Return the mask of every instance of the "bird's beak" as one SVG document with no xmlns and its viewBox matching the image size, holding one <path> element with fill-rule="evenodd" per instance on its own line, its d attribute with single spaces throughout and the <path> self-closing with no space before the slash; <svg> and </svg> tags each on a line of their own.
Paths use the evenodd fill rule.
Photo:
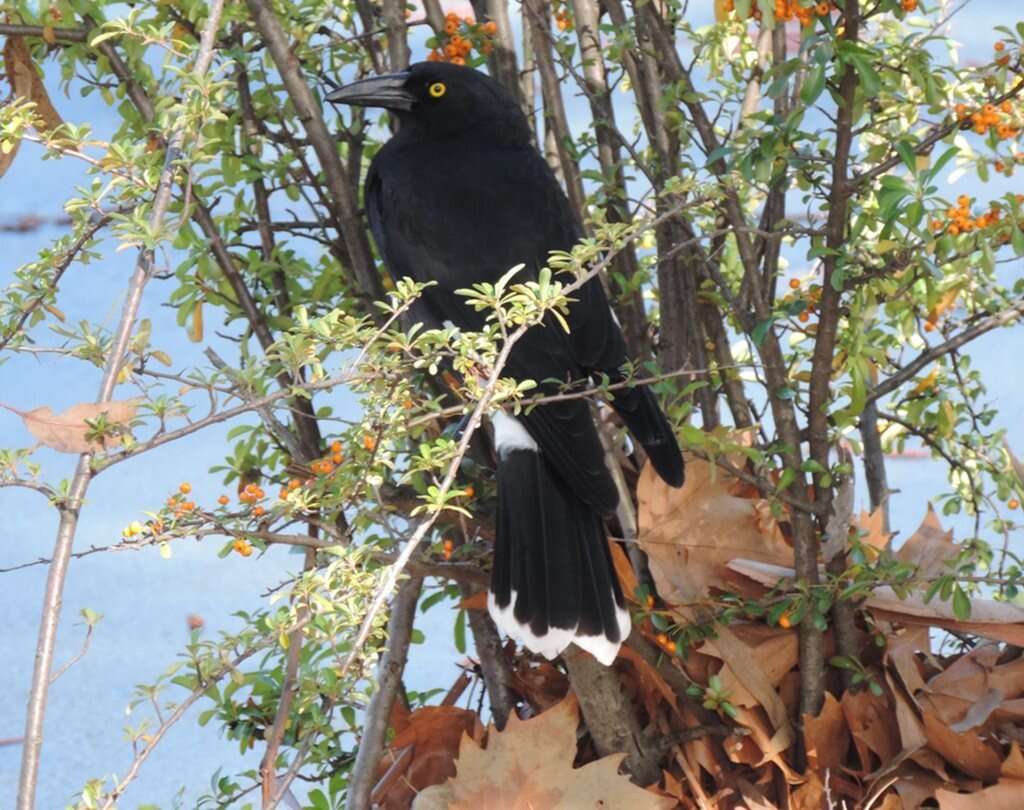
<svg viewBox="0 0 1024 810">
<path fill-rule="evenodd" d="M 393 110 L 410 111 L 417 98 L 404 87 L 410 73 L 406 71 L 363 79 L 341 87 L 327 94 L 326 98 L 328 102 L 369 107 L 377 107 Z"/>
</svg>

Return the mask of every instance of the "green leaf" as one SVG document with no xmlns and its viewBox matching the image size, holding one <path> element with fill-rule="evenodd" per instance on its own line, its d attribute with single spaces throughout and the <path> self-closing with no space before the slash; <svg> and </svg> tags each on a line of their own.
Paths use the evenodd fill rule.
<svg viewBox="0 0 1024 810">
<path fill-rule="evenodd" d="M 958 583 L 953 592 L 952 605 L 954 614 L 956 618 L 962 621 L 966 621 L 970 618 L 971 612 L 971 603 L 967 594 Z"/>
<path fill-rule="evenodd" d="M 821 94 L 825 86 L 826 78 L 825 64 L 816 64 L 808 73 L 801 89 L 800 96 L 805 105 L 809 106 L 813 104 Z"/>
<path fill-rule="evenodd" d="M 454 626 L 454 641 L 457 651 L 461 654 L 465 655 L 467 650 L 466 639 L 466 609 L 459 609 Z"/>
</svg>

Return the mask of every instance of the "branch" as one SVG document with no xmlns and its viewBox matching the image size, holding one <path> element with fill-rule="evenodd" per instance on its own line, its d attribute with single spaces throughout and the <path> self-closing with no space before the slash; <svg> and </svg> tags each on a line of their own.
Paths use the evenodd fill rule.
<svg viewBox="0 0 1024 810">
<path fill-rule="evenodd" d="M 322 166 L 332 198 L 334 215 L 347 252 L 351 271 L 369 312 L 376 313 L 370 302 L 385 298 L 385 291 L 375 265 L 353 192 L 353 185 L 340 159 L 334 140 L 326 126 L 322 112 L 300 71 L 300 64 L 292 52 L 288 36 L 267 3 L 262 0 L 247 0 L 247 4 L 263 37 L 269 52 L 278 69 L 288 95 Z"/>
<path fill-rule="evenodd" d="M 0 351 L 6 348 L 10 341 L 14 339 L 31 316 L 44 302 L 48 294 L 56 293 L 58 285 L 63 275 L 74 261 L 78 254 L 95 235 L 102 228 L 111 221 L 113 214 L 108 213 L 97 215 L 85 230 L 67 249 L 56 264 L 52 266 L 53 274 L 47 281 L 47 288 L 23 306 L 21 314 L 8 332 L 0 340 Z"/>
<path fill-rule="evenodd" d="M 408 654 L 417 603 L 423 584 L 422 577 L 412 577 L 402 584 L 394 601 L 389 622 L 387 647 L 379 663 L 377 688 L 364 715 L 363 733 L 358 745 L 355 762 L 349 776 L 346 808 L 350 810 L 362 810 L 369 805 L 375 772 L 383 752 L 392 708 L 400 688 Z"/>
<path fill-rule="evenodd" d="M 872 402 L 890 393 L 914 377 L 928 364 L 947 354 L 956 350 L 980 336 L 994 329 L 1014 323 L 1024 312 L 1024 297 L 1001 312 L 985 317 L 966 328 L 959 334 L 940 344 L 934 346 L 923 352 L 908 364 L 869 391 L 867 395 L 867 402 Z"/>
<path fill-rule="evenodd" d="M 138 752 L 128 770 L 106 798 L 102 810 L 115 810 L 118 798 L 123 795 L 128 786 L 137 776 L 140 769 L 170 728 L 174 726 L 195 703 L 206 694 L 210 687 L 231 672 L 235 671 L 245 661 L 263 649 L 277 643 L 277 637 L 273 636 L 262 640 L 251 648 L 237 656 L 230 662 L 197 685 L 183 702 L 179 704 L 161 725 L 154 731 L 145 747 Z M 214 0 L 215 7 L 220 5 L 219 0 Z M 295 629 L 301 629 L 302 625 L 298 625 Z"/>
<path fill-rule="evenodd" d="M 296 690 L 296 682 L 302 649 L 303 627 L 310 617 L 308 603 L 303 603 L 297 610 L 298 625 L 288 633 L 288 649 L 284 677 L 273 723 L 265 735 L 266 749 L 260 765 L 260 772 L 262 780 L 262 805 L 265 810 L 272 810 L 276 803 L 272 800 L 276 793 L 276 764 L 279 749 L 287 727 L 291 708 Z M 307 547 L 304 559 L 304 571 L 312 570 L 316 563 L 316 550 Z"/>
<path fill-rule="evenodd" d="M 92 452 L 80 455 L 66 498 L 59 506 L 60 520 L 44 598 L 32 683 L 26 714 L 26 728 L 17 804 L 18 810 L 30 810 L 34 807 L 49 685 L 64 585 L 81 508 L 92 477 Z M 97 399 L 98 404 L 111 400 L 129 343 L 145 287 L 154 270 L 154 251 L 147 248 L 139 252 L 125 300 L 119 325 L 111 345 Z M 160 232 L 170 203 L 174 178 L 185 137 L 184 123 L 171 134 L 148 225 L 151 233 Z M 195 75 L 204 76 L 213 61 L 216 35 L 224 0 L 213 0 L 192 71 Z"/>
<path fill-rule="evenodd" d="M 89 31 L 83 28 L 60 28 L 18 24 L 0 23 L 0 35 L 9 36 L 21 36 L 39 38 L 45 38 L 47 31 L 58 41 L 83 43 L 88 41 Z"/>
</svg>

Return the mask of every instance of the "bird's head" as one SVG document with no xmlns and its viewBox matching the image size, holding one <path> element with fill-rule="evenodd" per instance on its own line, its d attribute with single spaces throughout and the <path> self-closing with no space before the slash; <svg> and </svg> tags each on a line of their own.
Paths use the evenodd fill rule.
<svg viewBox="0 0 1024 810">
<path fill-rule="evenodd" d="M 485 127 L 507 138 L 528 139 L 528 125 L 515 100 L 493 79 L 474 69 L 441 62 L 420 62 L 405 71 L 367 78 L 341 87 L 327 94 L 326 99 L 332 103 L 384 108 L 398 115 L 404 131 L 407 127 L 421 136 L 448 136 L 461 131 Z"/>
</svg>

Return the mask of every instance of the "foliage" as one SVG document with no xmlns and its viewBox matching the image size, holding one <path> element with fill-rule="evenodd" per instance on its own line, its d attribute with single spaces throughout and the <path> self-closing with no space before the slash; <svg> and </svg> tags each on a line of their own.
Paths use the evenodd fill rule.
<svg viewBox="0 0 1024 810">
<path fill-rule="evenodd" d="M 466 684 L 410 715 L 444 734 L 402 737 L 381 659 L 402 669 L 404 653 L 387 647 L 382 610 L 400 576 L 431 577 L 423 605 L 460 600 L 452 625 L 464 649 L 468 623 L 494 720 L 550 714 L 571 687 L 581 704 L 587 739 L 559 743 L 562 765 L 593 760 L 633 738 L 626 766 L 667 804 L 728 806 L 725 788 L 749 802 L 810 807 L 838 799 L 911 808 L 937 795 L 950 807 L 975 807 L 1024 774 L 1019 753 L 1019 654 L 1020 638 L 1020 560 L 1011 550 L 1024 482 L 984 383 L 965 352 L 973 339 L 1016 322 L 1024 309 L 1022 195 L 956 195 L 956 178 L 1010 176 L 1021 163 L 1024 22 L 995 29 L 991 60 L 961 66 L 945 28 L 945 4 L 904 1 L 715 0 L 715 23 L 697 25 L 688 3 L 482 3 L 475 10 L 354 3 L 60 2 L 6 2 L 4 63 L 13 96 L 0 110 L 0 175 L 34 141 L 53 159 L 85 162 L 91 179 L 65 206 L 70 232 L 12 273 L 0 301 L 0 358 L 42 348 L 104 371 L 99 399 L 56 415 L 45 405 L 20 414 L 36 442 L 82 456 L 74 478 L 56 482 L 27 449 L 0 450 L 0 487 L 24 486 L 46 496 L 62 517 L 53 560 L 66 562 L 90 479 L 182 437 L 231 422 L 221 474 L 239 493 L 208 504 L 193 500 L 188 482 L 110 546 L 162 551 L 193 536 L 247 558 L 277 543 L 302 549 L 303 566 L 264 610 L 239 616 L 239 629 L 211 640 L 197 628 L 179 660 L 137 696 L 157 720 L 131 720 L 132 768 L 114 779 L 89 781 L 77 805 L 113 808 L 164 733 L 191 705 L 234 746 L 266 750 L 259 771 L 215 775 L 200 807 L 276 805 L 301 774 L 315 809 L 363 805 L 375 780 L 383 792 L 402 773 L 422 788 L 452 776 L 463 730 L 483 739 L 480 709 L 454 707 Z M 691 457 L 686 488 L 664 492 L 606 425 L 629 486 L 638 486 L 639 524 L 651 571 L 615 547 L 617 570 L 634 602 L 636 628 L 611 680 L 570 661 L 550 665 L 501 644 L 473 596 L 485 580 L 496 490 L 486 438 L 474 434 L 489 410 L 537 406 L 536 382 L 502 378 L 506 350 L 526 328 L 557 328 L 576 283 L 602 273 L 636 362 L 629 379 L 655 385 Z M 388 134 L 386 118 L 358 109 L 343 120 L 321 110 L 320 91 L 336 82 L 401 66 L 412 57 L 464 61 L 488 71 L 519 98 L 587 233 L 535 282 L 506 278 L 462 292 L 489 320 L 480 334 L 416 325 L 417 284 L 383 278 L 359 217 L 360 173 Z M 973 535 L 954 545 L 933 514 L 900 551 L 891 549 L 884 456 L 919 442 L 949 469 L 949 492 L 935 493 L 942 513 L 971 515 Z M 68 322 L 60 307 L 62 278 L 103 257 L 104 237 L 139 255 L 120 327 Z M 209 363 L 180 371 L 137 308 L 143 295 L 169 305 Z M 117 130 L 101 140 L 90 122 L 64 121 L 51 95 L 56 82 L 117 114 Z M 871 512 L 852 517 L 854 455 L 863 461 Z M 390 771 L 377 770 L 385 739 L 367 742 L 374 719 L 396 730 Z M 324 395 L 344 389 L 358 397 L 357 411 L 333 413 Z M 50 660 L 42 657 L 31 705 L 45 706 Z M 614 396 L 615 386 L 600 380 L 559 396 Z M 929 627 L 947 628 L 954 648 L 933 649 Z M 27 733 L 27 763 L 41 740 L 41 721 Z"/>
</svg>

